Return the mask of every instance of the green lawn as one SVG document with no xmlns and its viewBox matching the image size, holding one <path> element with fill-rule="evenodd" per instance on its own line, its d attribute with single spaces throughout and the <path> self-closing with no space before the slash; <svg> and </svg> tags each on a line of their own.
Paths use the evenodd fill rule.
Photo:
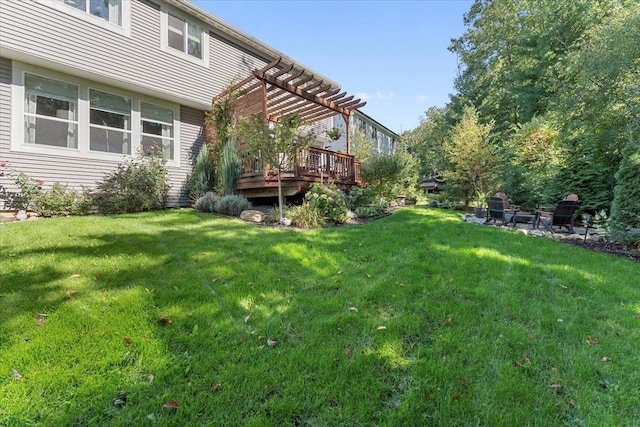
<svg viewBox="0 0 640 427">
<path fill-rule="evenodd" d="M 640 426 L 640 268 L 639 264 L 547 240 L 461 222 L 456 213 L 419 207 L 397 210 L 393 215 L 359 226 L 302 231 L 258 227 L 237 220 L 184 210 L 129 215 L 72 217 L 0 225 L 0 426 L 61 425 L 172 426 L 420 426 L 556 426 Z M 173 400 L 179 408 L 162 407 Z"/>
</svg>

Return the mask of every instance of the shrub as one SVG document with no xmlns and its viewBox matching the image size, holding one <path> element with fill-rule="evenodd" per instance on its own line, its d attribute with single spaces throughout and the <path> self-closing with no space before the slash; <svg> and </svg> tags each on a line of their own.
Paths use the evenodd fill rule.
<svg viewBox="0 0 640 427">
<path fill-rule="evenodd" d="M 368 218 L 382 215 L 387 213 L 387 205 L 383 203 L 379 203 L 379 204 L 367 206 L 360 206 L 355 208 L 354 213 L 357 217 L 362 218 Z"/>
<path fill-rule="evenodd" d="M 359 207 L 365 207 L 374 204 L 375 200 L 375 195 L 372 189 L 367 187 L 364 188 L 360 187 L 353 187 L 348 194 L 346 198 L 347 207 L 352 210 L 354 210 Z"/>
<path fill-rule="evenodd" d="M 380 199 L 384 198 L 391 199 L 394 195 L 394 189 L 401 179 L 404 167 L 403 159 L 398 155 L 377 154 L 371 156 L 366 162 L 362 163 L 360 171 L 361 178 L 373 189 Z"/>
<path fill-rule="evenodd" d="M 133 160 L 128 160 L 123 164 L 117 166 L 116 170 L 106 175 L 93 192 L 92 197 L 97 208 L 100 213 L 127 213 L 161 209 L 165 207 L 169 186 L 166 182 L 167 172 L 165 162 L 156 156 L 140 156 Z"/>
<path fill-rule="evenodd" d="M 215 206 L 215 202 L 218 197 L 214 192 L 208 192 L 199 198 L 198 198 L 194 205 L 194 209 L 204 212 L 208 212 L 212 213 L 216 211 L 214 210 Z"/>
<path fill-rule="evenodd" d="M 286 212 L 286 217 L 290 219 L 294 225 L 306 229 L 319 228 L 324 226 L 325 222 L 323 218 L 317 210 L 311 208 L 309 203 L 303 203 L 302 205 L 289 207 Z"/>
<path fill-rule="evenodd" d="M 241 167 L 240 162 L 236 148 L 234 139 L 229 137 L 223 148 L 222 180 L 225 195 L 235 195 L 237 183 L 241 172 Z"/>
<path fill-rule="evenodd" d="M 91 206 L 91 199 L 86 195 L 78 192 L 60 183 L 56 183 L 47 191 L 41 191 L 36 197 L 34 203 L 34 209 L 38 215 L 46 217 L 56 216 L 75 215 L 86 214 L 89 210 Z"/>
<path fill-rule="evenodd" d="M 640 175 L 638 171 L 640 167 L 640 143 L 633 140 L 631 133 L 629 140 L 622 151 L 623 157 L 616 175 L 617 182 L 614 191 L 614 198 L 611 208 L 611 213 L 609 221 L 609 231 L 611 238 L 627 246 L 640 246 Z"/>
<path fill-rule="evenodd" d="M 211 151 L 205 143 L 196 158 L 192 173 L 189 176 L 187 180 L 189 197 L 193 201 L 203 196 L 215 186 L 215 168 L 209 157 Z"/>
<path fill-rule="evenodd" d="M 305 196 L 305 198 L 309 203 L 310 208 L 317 211 L 321 216 L 334 223 L 342 223 L 346 222 L 348 209 L 347 208 L 344 193 L 332 185 L 313 184 Z"/>
<path fill-rule="evenodd" d="M 236 195 L 229 195 L 217 198 L 214 203 L 214 211 L 219 214 L 231 216 L 239 216 L 242 211 L 250 208 L 251 204 L 244 196 Z"/>
</svg>

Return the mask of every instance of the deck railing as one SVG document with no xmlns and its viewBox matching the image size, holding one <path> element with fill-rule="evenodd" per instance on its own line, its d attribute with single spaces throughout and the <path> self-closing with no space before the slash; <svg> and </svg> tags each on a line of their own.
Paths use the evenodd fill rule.
<svg viewBox="0 0 640 427">
<path fill-rule="evenodd" d="M 290 179 L 304 179 L 318 182 L 322 181 L 326 182 L 333 181 L 340 184 L 353 185 L 360 182 L 359 169 L 359 164 L 352 155 L 311 147 L 304 149 L 300 150 L 293 161 L 288 161 L 285 159 L 282 172 L 283 178 Z M 266 181 L 274 174 L 275 170 L 265 170 L 261 161 L 256 159 L 245 158 L 242 159 L 242 169 L 243 175 L 252 175 L 255 177 L 257 172 L 263 172 Z"/>
</svg>

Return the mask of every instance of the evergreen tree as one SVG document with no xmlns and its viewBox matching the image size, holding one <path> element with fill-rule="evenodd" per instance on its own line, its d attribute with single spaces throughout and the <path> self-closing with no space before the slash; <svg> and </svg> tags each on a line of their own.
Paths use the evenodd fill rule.
<svg viewBox="0 0 640 427">
<path fill-rule="evenodd" d="M 634 140 L 633 133 L 629 130 L 629 140 L 623 150 L 623 158 L 616 174 L 616 184 L 614 192 L 614 198 L 611 209 L 611 215 L 609 223 L 609 231 L 612 238 L 626 245 L 633 246 L 640 246 L 640 141 Z"/>
</svg>

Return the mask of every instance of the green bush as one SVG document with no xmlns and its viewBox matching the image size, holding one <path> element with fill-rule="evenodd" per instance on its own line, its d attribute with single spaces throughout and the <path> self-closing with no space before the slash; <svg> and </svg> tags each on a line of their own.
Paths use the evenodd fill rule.
<svg viewBox="0 0 640 427">
<path fill-rule="evenodd" d="M 313 184 L 305 196 L 305 198 L 308 202 L 311 209 L 316 211 L 324 218 L 330 222 L 338 224 L 344 223 L 348 219 L 347 215 L 348 211 L 345 198 L 344 193 L 333 185 L 329 184 Z"/>
<path fill-rule="evenodd" d="M 346 201 L 348 209 L 354 210 L 359 207 L 364 207 L 369 206 L 375 203 L 375 195 L 372 189 L 367 187 L 364 188 L 360 187 L 353 187 L 350 191 L 346 197 Z"/>
<path fill-rule="evenodd" d="M 117 166 L 116 170 L 106 175 L 91 194 L 98 212 L 107 214 L 114 213 L 127 213 L 161 209 L 165 207 L 169 186 L 166 181 L 167 171 L 164 161 L 156 156 L 140 156 L 133 160 L 128 160 L 123 164 Z"/>
<path fill-rule="evenodd" d="M 86 195 L 78 192 L 60 183 L 55 183 L 52 188 L 46 191 L 42 191 L 34 198 L 34 209 L 38 215 L 46 217 L 87 214 L 91 206 L 91 199 Z"/>
<path fill-rule="evenodd" d="M 382 203 L 368 206 L 360 206 L 355 208 L 354 213 L 357 217 L 362 218 L 367 218 L 379 216 L 387 213 L 388 208 L 386 204 Z"/>
<path fill-rule="evenodd" d="M 290 219 L 295 226 L 307 229 L 320 228 L 324 226 L 325 222 L 323 218 L 317 210 L 311 208 L 309 203 L 303 203 L 302 205 L 289 207 L 286 211 L 286 217 Z"/>
<path fill-rule="evenodd" d="M 242 211 L 250 208 L 251 204 L 244 196 L 238 195 L 229 195 L 217 198 L 214 203 L 214 212 L 224 215 L 233 216 L 239 216 Z"/>
<path fill-rule="evenodd" d="M 640 246 L 640 175 L 638 172 L 640 169 L 640 143 L 634 141 L 631 134 L 629 140 L 622 151 L 623 157 L 616 175 L 617 182 L 614 191 L 614 198 L 611 208 L 611 215 L 609 221 L 609 233 L 612 239 L 628 246 Z"/>
<path fill-rule="evenodd" d="M 395 196 L 394 192 L 397 185 L 401 180 L 405 165 L 403 160 L 400 155 L 375 154 L 371 156 L 366 162 L 362 163 L 360 170 L 360 175 L 363 181 L 367 183 L 374 191 L 377 195 L 379 199 L 385 199 L 390 200 Z"/>
<path fill-rule="evenodd" d="M 236 188 L 241 172 L 241 166 L 234 139 L 229 137 L 223 148 L 222 178 L 222 182 L 224 189 L 224 195 L 232 195 L 236 193 Z"/>
<path fill-rule="evenodd" d="M 215 168 L 209 157 L 211 151 L 205 143 L 201 148 L 199 153 L 196 158 L 192 173 L 189 175 L 187 180 L 189 197 L 193 201 L 203 196 L 215 186 Z"/>
<path fill-rule="evenodd" d="M 194 209 L 199 211 L 212 213 L 215 212 L 215 203 L 218 197 L 219 196 L 212 192 L 207 192 L 202 196 L 198 198 L 194 205 Z"/>
</svg>

